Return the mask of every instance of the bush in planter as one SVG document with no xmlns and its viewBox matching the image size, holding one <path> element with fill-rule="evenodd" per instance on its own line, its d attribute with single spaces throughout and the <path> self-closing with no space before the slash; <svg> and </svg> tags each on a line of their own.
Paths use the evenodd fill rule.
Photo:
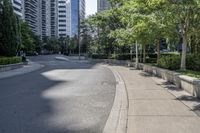
<svg viewBox="0 0 200 133">
<path fill-rule="evenodd" d="M 160 56 L 162 57 L 158 60 L 157 65 L 159 67 L 172 70 L 176 70 L 180 68 L 181 60 L 181 56 L 179 55 L 170 55 L 166 56 Z"/>
<path fill-rule="evenodd" d="M 22 62 L 22 58 L 20 57 L 0 57 L 0 65 L 14 64 Z"/>
<path fill-rule="evenodd" d="M 190 70 L 196 71 L 200 71 L 200 53 L 199 55 L 197 54 L 189 54 L 191 55 L 187 55 L 186 66 L 187 69 Z"/>
<path fill-rule="evenodd" d="M 93 59 L 108 59 L 108 55 L 104 54 L 92 54 L 91 57 Z"/>
</svg>

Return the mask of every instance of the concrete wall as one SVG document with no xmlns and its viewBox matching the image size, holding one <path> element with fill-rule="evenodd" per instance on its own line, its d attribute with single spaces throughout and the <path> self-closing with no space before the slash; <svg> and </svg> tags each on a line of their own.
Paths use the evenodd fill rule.
<svg viewBox="0 0 200 133">
<path fill-rule="evenodd" d="M 191 76 L 182 75 L 179 73 L 172 71 L 171 71 L 164 69 L 152 66 L 143 64 L 139 64 L 139 69 L 143 70 L 144 71 L 154 75 L 160 77 L 169 82 L 174 84 L 175 86 L 176 84 L 176 87 L 184 90 L 191 94 L 193 96 L 200 98 L 200 80 L 196 79 L 198 78 L 189 77 Z"/>
</svg>

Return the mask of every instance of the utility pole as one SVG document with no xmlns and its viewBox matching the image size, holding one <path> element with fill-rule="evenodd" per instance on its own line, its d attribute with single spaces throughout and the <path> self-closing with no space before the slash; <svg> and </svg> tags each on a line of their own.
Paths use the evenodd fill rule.
<svg viewBox="0 0 200 133">
<path fill-rule="evenodd" d="M 138 62 L 139 64 L 138 57 L 138 42 L 136 40 L 136 59 L 135 66 L 137 70 L 138 68 Z"/>
<path fill-rule="evenodd" d="M 81 60 L 81 52 L 80 39 L 80 0 L 78 0 L 78 39 L 79 53 L 79 60 Z"/>
</svg>

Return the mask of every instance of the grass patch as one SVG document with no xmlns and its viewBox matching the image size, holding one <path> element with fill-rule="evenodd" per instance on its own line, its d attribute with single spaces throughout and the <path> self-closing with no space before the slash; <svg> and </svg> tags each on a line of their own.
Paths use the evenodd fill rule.
<svg viewBox="0 0 200 133">
<path fill-rule="evenodd" d="M 0 65 L 3 65 L 14 64 L 22 62 L 22 58 L 20 57 L 0 57 Z"/>
<path fill-rule="evenodd" d="M 200 71 L 195 71 L 187 70 L 185 71 L 180 70 L 176 71 L 184 75 L 190 76 L 195 78 L 200 79 Z"/>
</svg>

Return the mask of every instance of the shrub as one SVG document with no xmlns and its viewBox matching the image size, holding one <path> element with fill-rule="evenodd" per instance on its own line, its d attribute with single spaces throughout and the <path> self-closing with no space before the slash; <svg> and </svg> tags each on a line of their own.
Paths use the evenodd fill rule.
<svg viewBox="0 0 200 133">
<path fill-rule="evenodd" d="M 92 53 L 91 58 L 96 59 L 108 59 L 108 55 L 104 54 L 93 54 Z"/>
<path fill-rule="evenodd" d="M 22 62 L 22 58 L 20 57 L 0 57 L 0 65 L 14 64 Z"/>
<path fill-rule="evenodd" d="M 199 55 L 197 54 L 191 54 L 187 56 L 186 67 L 188 70 L 199 71 L 200 71 L 200 53 Z"/>
<path fill-rule="evenodd" d="M 180 68 L 181 60 L 181 56 L 179 55 L 169 55 L 165 56 L 160 56 L 162 57 L 158 60 L 157 64 L 159 67 L 172 70 L 176 70 Z"/>
</svg>

